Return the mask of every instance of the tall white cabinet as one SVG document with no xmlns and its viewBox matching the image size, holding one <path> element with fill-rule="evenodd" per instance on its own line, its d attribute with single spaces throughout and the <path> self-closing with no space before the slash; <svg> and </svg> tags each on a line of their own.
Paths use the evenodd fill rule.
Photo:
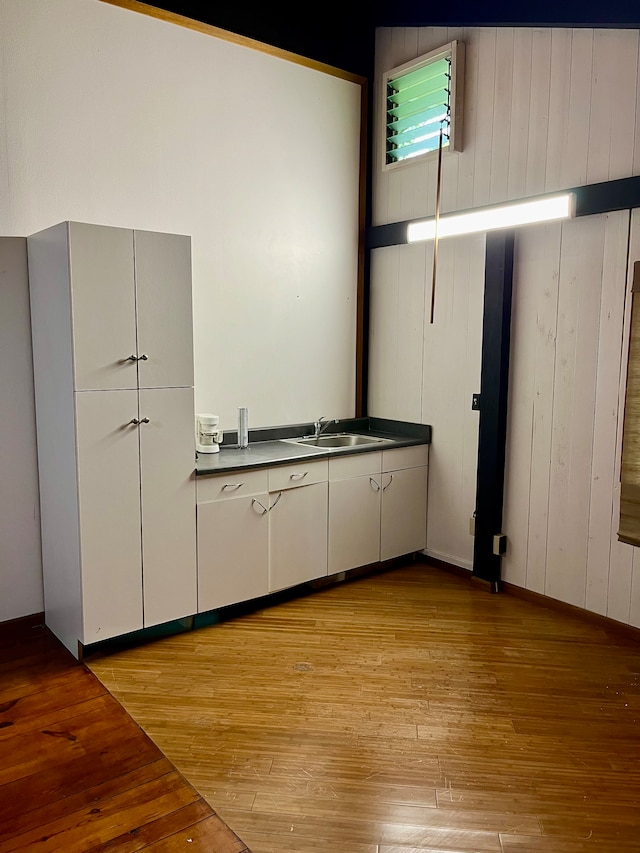
<svg viewBox="0 0 640 853">
<path fill-rule="evenodd" d="M 46 623 L 74 655 L 81 654 L 81 646 L 196 613 L 197 607 L 195 515 L 193 364 L 190 237 L 70 222 L 64 222 L 28 238 Z"/>
</svg>

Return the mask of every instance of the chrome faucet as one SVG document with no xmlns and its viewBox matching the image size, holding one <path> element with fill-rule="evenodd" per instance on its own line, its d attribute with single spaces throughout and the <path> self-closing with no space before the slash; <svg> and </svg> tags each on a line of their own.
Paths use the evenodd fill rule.
<svg viewBox="0 0 640 853">
<path fill-rule="evenodd" d="M 336 419 L 328 420 L 322 415 L 318 420 L 314 422 L 314 438 L 318 438 L 331 424 L 338 424 L 340 420 Z"/>
</svg>

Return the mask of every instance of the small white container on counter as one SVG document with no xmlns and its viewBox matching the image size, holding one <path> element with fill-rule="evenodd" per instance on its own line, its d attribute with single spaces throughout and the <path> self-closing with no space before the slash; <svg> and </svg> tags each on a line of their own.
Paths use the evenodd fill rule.
<svg viewBox="0 0 640 853">
<path fill-rule="evenodd" d="M 248 407 L 238 407 L 238 448 L 245 448 L 249 445 L 248 432 Z"/>
</svg>

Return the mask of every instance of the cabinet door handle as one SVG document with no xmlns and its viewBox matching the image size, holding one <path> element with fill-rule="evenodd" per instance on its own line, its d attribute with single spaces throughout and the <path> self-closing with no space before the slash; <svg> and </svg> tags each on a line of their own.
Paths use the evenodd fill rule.
<svg viewBox="0 0 640 853">
<path fill-rule="evenodd" d="M 256 504 L 264 511 L 259 514 L 263 515 L 271 511 L 277 504 L 280 500 L 284 492 L 280 491 L 277 497 L 272 505 L 267 508 L 261 502 L 254 498 L 252 500 L 252 508 Z"/>
<path fill-rule="evenodd" d="M 245 484 L 242 482 L 238 483 L 227 483 L 223 485 L 222 490 L 235 490 L 243 486 Z"/>
<path fill-rule="evenodd" d="M 131 419 L 130 424 L 135 425 L 139 425 L 142 423 L 148 423 L 150 422 L 149 418 L 145 417 L 141 419 L 135 418 Z"/>
<path fill-rule="evenodd" d="M 142 360 L 144 361 L 148 360 L 148 356 L 147 355 L 143 353 L 138 358 L 138 360 Z"/>
<path fill-rule="evenodd" d="M 376 492 L 381 490 L 380 489 L 380 484 L 372 477 L 370 477 L 370 483 Z"/>
<path fill-rule="evenodd" d="M 308 472 L 303 472 L 297 473 L 293 473 L 289 476 L 291 480 L 298 480 L 302 479 L 307 476 Z"/>
<path fill-rule="evenodd" d="M 146 424 L 150 422 L 149 418 L 147 417 L 143 417 L 140 422 L 140 423 L 144 423 Z"/>
<path fill-rule="evenodd" d="M 123 360 L 128 361 L 138 362 L 137 361 L 137 356 L 134 354 L 132 354 L 125 359 Z"/>
<path fill-rule="evenodd" d="M 388 483 L 383 487 L 383 491 L 387 489 L 391 484 L 393 480 L 393 474 L 390 474 L 390 478 Z"/>
<path fill-rule="evenodd" d="M 270 512 L 278 503 L 282 497 L 283 493 L 284 492 L 280 491 L 277 497 L 272 505 L 270 505 L 268 511 Z"/>
</svg>

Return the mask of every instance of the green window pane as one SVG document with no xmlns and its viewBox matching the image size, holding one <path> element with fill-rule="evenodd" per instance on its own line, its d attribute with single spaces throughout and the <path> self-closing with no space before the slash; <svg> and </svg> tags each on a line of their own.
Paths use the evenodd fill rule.
<svg viewBox="0 0 640 853">
<path fill-rule="evenodd" d="M 443 145 L 449 144 L 451 57 L 447 56 L 430 62 L 388 81 L 386 117 L 387 131 L 386 151 L 388 164 L 439 149 L 441 127 L 443 131 Z"/>
</svg>

